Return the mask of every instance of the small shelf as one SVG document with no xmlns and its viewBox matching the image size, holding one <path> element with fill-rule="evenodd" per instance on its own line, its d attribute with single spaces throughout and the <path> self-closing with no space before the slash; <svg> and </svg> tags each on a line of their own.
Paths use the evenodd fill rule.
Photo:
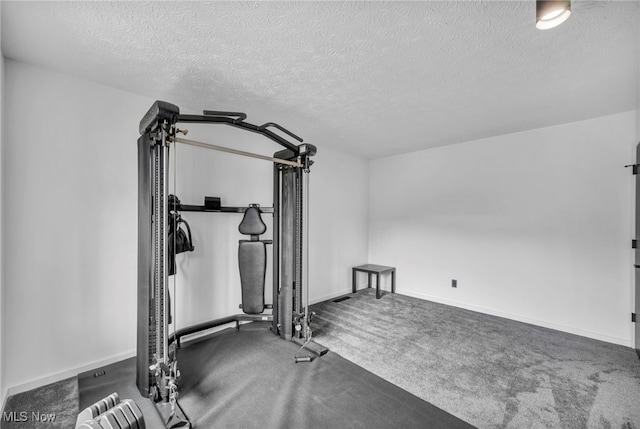
<svg viewBox="0 0 640 429">
<path fill-rule="evenodd" d="M 220 213 L 244 213 L 248 207 L 220 207 L 220 209 L 214 210 L 210 210 L 206 209 L 204 205 L 187 205 L 183 204 L 179 206 L 178 211 L 185 212 L 197 212 Z M 274 211 L 273 207 L 258 207 L 261 213 L 273 213 Z"/>
</svg>

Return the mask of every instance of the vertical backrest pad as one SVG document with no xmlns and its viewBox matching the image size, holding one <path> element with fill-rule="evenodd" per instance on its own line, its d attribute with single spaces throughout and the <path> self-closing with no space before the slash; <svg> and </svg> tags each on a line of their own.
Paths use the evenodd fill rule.
<svg viewBox="0 0 640 429">
<path fill-rule="evenodd" d="M 248 314 L 259 314 L 263 312 L 265 307 L 264 289 L 266 269 L 266 244 L 260 241 L 241 241 L 239 245 L 239 253 L 238 253 L 242 295 L 242 307 L 244 312 Z"/>
</svg>

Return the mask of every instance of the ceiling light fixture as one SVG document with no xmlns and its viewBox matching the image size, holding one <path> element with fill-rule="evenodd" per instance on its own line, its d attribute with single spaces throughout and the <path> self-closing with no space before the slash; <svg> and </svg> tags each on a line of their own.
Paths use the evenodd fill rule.
<svg viewBox="0 0 640 429">
<path fill-rule="evenodd" d="M 549 0 L 545 1 L 541 0 L 536 0 L 536 28 L 543 30 L 554 28 L 567 20 L 571 13 L 571 0 Z"/>
</svg>

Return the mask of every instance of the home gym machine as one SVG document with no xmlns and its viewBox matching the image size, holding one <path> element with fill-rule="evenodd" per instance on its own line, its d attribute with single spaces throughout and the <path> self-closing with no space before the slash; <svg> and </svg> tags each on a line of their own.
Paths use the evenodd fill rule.
<svg viewBox="0 0 640 429">
<path fill-rule="evenodd" d="M 308 308 L 308 178 L 316 148 L 277 124 L 269 123 L 259 126 L 245 122 L 246 114 L 233 112 L 204 111 L 202 115 L 181 115 L 178 106 L 157 100 L 140 122 L 138 145 L 138 190 L 139 194 L 138 221 L 138 276 L 137 385 L 141 394 L 153 400 L 167 428 L 192 427 L 177 401 L 178 353 L 181 337 L 232 322 L 249 321 L 271 321 L 271 332 L 287 340 L 293 341 L 319 357 L 328 350 L 311 340 L 310 320 L 312 316 Z M 227 211 L 245 213 L 239 232 L 251 236 L 251 240 L 240 241 L 239 256 L 244 313 L 188 327 L 169 333 L 169 257 L 172 244 L 168 235 L 170 214 L 176 211 Z M 171 205 L 169 197 L 169 159 L 172 148 L 178 143 L 185 144 L 267 160 L 273 163 L 273 208 L 212 206 L 205 201 L 205 206 Z M 185 139 L 177 136 L 187 132 L 178 128 L 179 123 L 223 124 L 263 135 L 284 148 L 269 157 Z M 273 214 L 273 309 L 271 315 L 262 314 L 264 307 L 264 270 L 262 270 L 262 289 L 250 284 L 259 281 L 260 269 L 257 273 L 250 267 L 264 264 L 264 242 L 257 237 L 264 232 L 264 224 L 260 218 L 260 212 Z M 296 362 L 309 361 L 310 357 L 296 358 Z M 258 263 L 248 262 L 247 258 L 258 258 Z M 306 290 L 306 302 L 303 302 L 303 289 Z"/>
</svg>

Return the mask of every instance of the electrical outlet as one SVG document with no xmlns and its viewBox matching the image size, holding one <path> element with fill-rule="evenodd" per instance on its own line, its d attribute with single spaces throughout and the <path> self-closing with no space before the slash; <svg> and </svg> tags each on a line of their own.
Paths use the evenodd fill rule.
<svg viewBox="0 0 640 429">
<path fill-rule="evenodd" d="M 453 288 L 457 288 L 457 281 L 456 279 L 452 279 L 452 281 L 451 285 Z"/>
</svg>

